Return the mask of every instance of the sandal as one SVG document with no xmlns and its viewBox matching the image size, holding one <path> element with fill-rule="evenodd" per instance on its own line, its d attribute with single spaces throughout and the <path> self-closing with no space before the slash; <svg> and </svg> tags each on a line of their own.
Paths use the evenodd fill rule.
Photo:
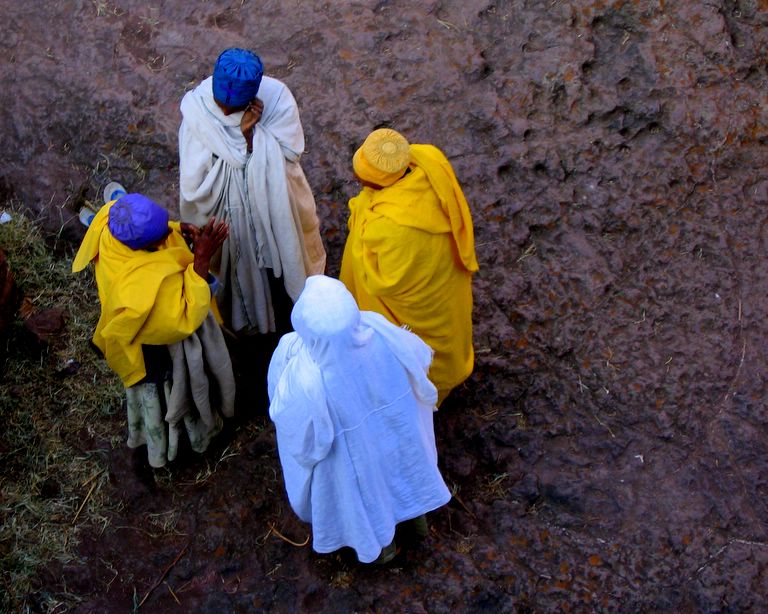
<svg viewBox="0 0 768 614">
<path fill-rule="evenodd" d="M 114 200 L 116 200 L 127 194 L 126 189 L 119 183 L 114 181 L 110 181 L 106 186 L 103 191 L 103 198 L 105 204 Z"/>
</svg>

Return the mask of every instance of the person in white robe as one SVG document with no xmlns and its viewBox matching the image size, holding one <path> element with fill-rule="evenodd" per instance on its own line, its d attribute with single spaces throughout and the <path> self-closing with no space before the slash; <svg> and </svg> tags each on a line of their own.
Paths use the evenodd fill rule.
<svg viewBox="0 0 768 614">
<path fill-rule="evenodd" d="M 300 519 L 312 525 L 314 551 L 327 554 L 346 546 L 353 548 L 361 562 L 386 562 L 396 554 L 395 531 L 397 523 L 417 518 L 447 503 L 451 497 L 438 468 L 433 421 L 438 392 L 427 376 L 433 351 L 416 335 L 387 321 L 381 314 L 359 310 L 353 297 L 340 281 L 323 276 L 310 276 L 291 314 L 294 331 L 282 337 L 271 361 L 268 374 L 269 414 L 276 427 L 278 450 L 290 504 Z"/>
<path fill-rule="evenodd" d="M 223 285 L 219 301 L 224 322 L 233 332 L 245 334 L 274 332 L 276 328 L 270 278 L 280 280 L 292 302 L 297 299 L 307 275 L 323 273 L 326 257 L 320 236 L 315 201 L 300 164 L 300 158 L 305 146 L 304 135 L 295 99 L 284 83 L 264 75 L 261 61 L 252 51 L 240 49 L 228 49 L 219 56 L 213 74 L 184 96 L 181 105 L 182 122 L 179 133 L 180 174 L 180 213 L 182 221 L 200 225 L 213 216 L 229 223 L 230 235 L 212 269 Z"/>
</svg>

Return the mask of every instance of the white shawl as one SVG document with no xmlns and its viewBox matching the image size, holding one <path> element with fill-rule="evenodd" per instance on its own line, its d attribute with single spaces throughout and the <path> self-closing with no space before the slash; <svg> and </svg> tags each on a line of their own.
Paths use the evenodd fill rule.
<svg viewBox="0 0 768 614">
<path fill-rule="evenodd" d="M 372 562 L 393 539 L 396 523 L 421 515 L 446 503 L 451 498 L 438 469 L 432 417 L 438 393 L 427 377 L 433 351 L 414 334 L 390 323 L 374 312 L 359 312 L 352 298 L 340 282 L 321 276 L 310 277 L 291 315 L 297 332 L 283 336 L 269 366 L 270 416 L 276 425 L 278 448 L 287 491 L 292 508 L 302 520 L 312 523 L 313 547 L 317 552 L 331 552 L 348 545 L 355 549 L 361 562 Z"/>
<path fill-rule="evenodd" d="M 230 223 L 230 237 L 223 245 L 220 262 L 215 271 L 224 285 L 224 303 L 229 309 L 223 316 L 234 330 L 275 331 L 275 326 L 266 268 L 271 268 L 276 277 L 282 277 L 286 290 L 293 300 L 297 299 L 307 275 L 321 273 L 325 265 L 325 254 L 320 237 L 314 199 L 298 160 L 304 148 L 304 138 L 296 103 L 289 89 L 277 79 L 263 77 L 258 95 L 264 104 L 262 116 L 254 131 L 252 155 L 247 154 L 245 141 L 239 129 L 242 111 L 225 116 L 213 99 L 212 80 L 209 76 L 194 90 L 187 93 L 181 103 L 182 122 L 179 134 L 180 166 L 180 211 L 182 220 L 201 226 L 213 215 Z"/>
</svg>

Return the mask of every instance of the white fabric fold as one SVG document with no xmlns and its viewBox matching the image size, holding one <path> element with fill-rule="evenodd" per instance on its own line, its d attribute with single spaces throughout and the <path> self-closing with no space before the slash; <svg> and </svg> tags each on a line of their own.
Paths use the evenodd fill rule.
<svg viewBox="0 0 768 614">
<path fill-rule="evenodd" d="M 194 90 L 187 93 L 181 102 L 182 122 L 179 134 L 180 168 L 180 210 L 181 220 L 202 226 L 212 215 L 230 224 L 230 237 L 222 248 L 220 262 L 213 267 L 223 284 L 223 316 L 233 330 L 267 332 L 276 330 L 266 269 L 272 269 L 275 276 L 282 278 L 289 296 L 296 301 L 308 274 L 322 273 L 325 266 L 325 253 L 319 233 L 319 226 L 314 199 L 299 162 L 304 146 L 304 137 L 297 106 L 289 89 L 279 81 L 266 76 L 262 80 L 258 96 L 264 103 L 262 117 L 255 127 L 252 154 L 248 154 L 240 129 L 241 111 L 226 116 L 213 99 L 212 80 L 209 76 Z"/>
<path fill-rule="evenodd" d="M 212 429 L 219 420 L 214 416 L 218 411 L 226 417 L 234 416 L 235 392 L 235 381 L 227 346 L 222 332 L 213 314 L 210 312 L 202 325 L 191 335 L 179 342 L 168 346 L 173 364 L 173 382 L 165 419 L 173 429 L 188 412 L 194 411 L 202 422 Z"/>
</svg>

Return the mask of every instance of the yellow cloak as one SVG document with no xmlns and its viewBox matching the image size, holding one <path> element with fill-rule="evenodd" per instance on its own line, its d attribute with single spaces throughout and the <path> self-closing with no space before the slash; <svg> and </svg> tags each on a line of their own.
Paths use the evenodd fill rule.
<svg viewBox="0 0 768 614">
<path fill-rule="evenodd" d="M 438 389 L 441 402 L 451 389 L 466 379 L 473 369 L 471 276 L 478 268 L 474 247 L 474 236 L 470 210 L 449 162 L 439 149 L 430 145 L 411 145 L 412 161 L 407 174 L 391 186 L 376 190 L 366 186 L 350 203 L 349 233 L 343 256 L 340 278 L 357 300 L 360 309 L 378 312 L 397 325 L 406 325 L 435 351 L 429 376 Z"/>
<path fill-rule="evenodd" d="M 103 353 L 109 365 L 121 378 L 125 386 L 129 387 L 139 382 L 146 374 L 141 344 L 164 345 L 178 342 L 190 335 L 202 324 L 211 306 L 211 296 L 208 283 L 193 270 L 194 257 L 184 241 L 177 222 L 169 222 L 171 232 L 155 251 L 133 250 L 114 238 L 107 226 L 108 212 L 113 203 L 107 203 L 94 218 L 73 261 L 72 272 L 81 272 L 92 260 L 95 265 L 95 275 L 101 307 L 101 314 L 92 341 Z"/>
</svg>

